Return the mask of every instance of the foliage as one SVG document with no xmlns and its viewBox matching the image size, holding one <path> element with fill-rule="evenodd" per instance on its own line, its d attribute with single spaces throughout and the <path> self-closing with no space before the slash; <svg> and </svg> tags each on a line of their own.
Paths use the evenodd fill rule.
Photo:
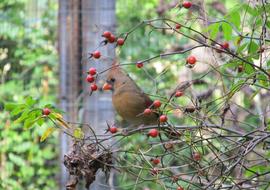
<svg viewBox="0 0 270 190">
<path fill-rule="evenodd" d="M 39 139 L 46 127 L 42 126 L 37 127 L 31 130 L 25 130 L 20 122 L 13 122 L 24 106 L 19 103 L 26 99 L 27 106 L 31 106 L 35 103 L 42 105 L 54 102 L 55 98 L 55 88 L 57 81 L 53 76 L 55 75 L 57 62 L 56 51 L 54 44 L 55 39 L 56 16 L 57 4 L 49 1 L 44 1 L 38 4 L 39 12 L 35 12 L 35 6 L 34 1 L 23 0 L 17 1 L 9 1 L 5 0 L 0 2 L 1 11 L 0 16 L 1 27 L 0 32 L 0 74 L 1 78 L 0 85 L 0 119 L 2 122 L 0 124 L 0 163 L 1 177 L 0 189 L 15 190 L 26 189 L 54 189 L 57 185 L 55 179 L 58 170 L 57 163 L 57 157 L 58 151 L 56 138 L 50 138 L 46 143 L 40 143 Z M 35 112 L 25 112 L 25 118 L 35 117 L 34 114 L 41 113 L 40 109 Z M 3 112 L 4 104 L 10 108 L 14 105 L 13 113 Z M 26 98 L 30 95 L 36 99 Z M 10 104 L 7 102 L 18 102 L 15 104 Z M 26 126 L 30 122 L 25 122 Z M 41 120 L 39 120 L 41 126 L 42 124 Z M 21 116 L 20 120 L 24 119 Z"/>
<path fill-rule="evenodd" d="M 205 5 L 198 1 L 188 10 L 183 8 L 180 1 L 168 6 L 169 1 L 163 1 L 151 0 L 146 2 L 142 0 L 130 1 L 119 0 L 117 10 L 119 27 L 117 34 L 125 38 L 125 45 L 116 48 L 121 60 L 122 65 L 132 76 L 153 98 L 161 100 L 163 105 L 159 108 L 153 108 L 153 104 L 148 108 L 160 114 L 166 114 L 169 118 L 168 122 L 161 122 L 153 126 L 141 126 L 137 128 L 118 129 L 111 134 L 97 134 L 92 130 L 91 136 L 86 136 L 80 128 L 75 129 L 70 135 L 74 137 L 74 147 L 65 160 L 76 180 L 83 178 L 88 179 L 88 186 L 93 180 L 94 175 L 98 168 L 107 172 L 114 168 L 120 171 L 118 177 L 118 186 L 122 189 L 176 189 L 181 186 L 187 189 L 200 189 L 245 188 L 268 189 L 270 185 L 269 180 L 269 128 L 270 124 L 269 115 L 269 33 L 269 15 L 270 5 L 263 2 L 259 3 L 251 3 L 230 1 L 220 2 L 206 1 Z M 33 134 L 42 134 L 41 140 L 45 140 L 58 125 L 59 118 L 63 127 L 68 127 L 68 123 L 62 120 L 58 110 L 45 103 L 36 101 L 30 97 L 25 98 L 25 95 L 35 95 L 35 90 L 15 98 L 7 92 L 5 101 L 18 101 L 25 99 L 25 103 L 5 104 L 6 109 L 10 111 L 11 121 L 22 122 L 25 129 L 37 124 Z M 26 86 L 33 85 L 40 85 L 33 77 L 40 72 L 37 67 L 31 68 L 36 62 L 44 61 L 39 54 L 48 52 L 35 46 L 31 53 L 19 44 L 21 49 L 11 57 L 19 56 L 20 67 L 10 66 L 22 71 L 30 66 L 31 70 Z M 29 173 L 25 174 L 23 168 L 26 163 L 22 158 L 16 155 L 16 151 L 10 148 L 4 156 L 8 155 L 8 160 L 23 171 L 17 175 L 8 179 L 30 179 L 34 176 L 35 168 Z M 103 142 L 115 138 L 117 146 L 105 148 Z M 50 107 L 53 112 L 47 116 L 42 115 L 40 110 L 44 107 Z M 157 129 L 159 135 L 150 137 L 147 132 L 151 129 Z M 186 58 L 190 55 L 196 56 L 197 62 L 191 64 Z M 45 119 L 52 122 L 47 129 L 41 132 Z M 14 82 L 6 76 L 5 89 Z M 144 68 L 139 69 L 134 65 L 139 62 L 145 64 Z M 12 130 L 16 132 L 23 127 L 15 124 Z M 18 184 L 14 180 L 4 185 L 11 184 L 17 189 Z M 174 96 L 177 90 L 184 93 L 179 97 Z M 10 130 L 9 119 L 4 128 Z M 4 73 L 8 63 L 5 63 L 1 71 Z M 50 60 L 46 58 L 48 67 L 52 66 Z M 115 153 L 112 166 L 111 152 Z M 23 188 L 28 181 L 26 180 L 20 184 Z M 38 37 L 42 37 L 38 31 L 33 31 Z M 201 52 L 201 56 L 195 53 L 198 48 Z M 159 163 L 153 163 L 153 159 L 159 159 Z M 9 164 L 5 164 L 6 167 L 15 168 Z M 99 163 L 90 168 L 95 161 Z M 182 28 L 175 28 L 180 23 Z M 50 154 L 49 158 L 53 158 L 54 154 Z M 32 134 L 27 131 L 22 134 Z M 50 187 L 51 182 L 45 186 Z M 92 158 L 89 163 L 88 157 Z"/>
<path fill-rule="evenodd" d="M 188 114 L 171 111 L 166 112 L 170 117 L 171 124 L 181 124 L 180 128 L 181 137 L 174 139 L 180 141 L 171 152 L 161 145 L 171 142 L 164 134 L 157 140 L 153 140 L 141 135 L 129 137 L 122 141 L 122 150 L 119 157 L 120 166 L 125 165 L 130 166 L 119 180 L 119 184 L 124 184 L 122 189 L 129 189 L 134 186 L 136 180 L 136 188 L 148 187 L 154 189 L 165 187 L 175 188 L 179 185 L 193 189 L 200 189 L 197 183 L 189 183 L 185 178 L 185 170 L 167 169 L 170 165 L 180 166 L 190 162 L 189 173 L 199 178 L 206 177 L 202 174 L 195 175 L 202 166 L 207 166 L 207 161 L 215 151 L 211 148 L 218 147 L 222 149 L 216 152 L 221 157 L 229 152 L 226 146 L 237 146 L 230 143 L 218 138 L 211 140 L 214 145 L 200 144 L 205 135 L 214 135 L 201 129 L 189 131 L 181 130 L 181 126 L 199 125 L 209 119 L 211 123 L 219 123 L 219 120 L 225 120 L 227 127 L 231 128 L 235 125 L 240 126 L 235 129 L 247 133 L 258 129 L 258 123 L 262 123 L 260 116 L 268 120 L 269 92 L 269 51 L 262 56 L 264 49 L 269 49 L 269 22 L 267 18 L 269 14 L 269 4 L 233 1 L 216 2 L 208 1 L 203 5 L 198 1 L 194 3 L 196 7 L 190 11 L 177 8 L 176 3 L 174 8 L 167 8 L 163 15 L 164 21 L 148 21 L 159 16 L 158 11 L 161 4 L 170 5 L 170 1 L 149 1 L 145 9 L 140 9 L 140 1 L 127 2 L 118 0 L 118 33 L 125 33 L 144 20 L 146 24 L 138 28 L 128 36 L 124 48 L 119 48 L 119 54 L 123 63 L 145 60 L 145 70 L 139 70 L 132 65 L 125 68 L 140 85 L 155 98 L 159 97 L 166 99 L 176 85 L 175 81 L 184 77 L 181 71 L 185 65 L 185 57 L 194 51 L 187 51 L 185 55 L 180 53 L 169 57 L 161 57 L 148 62 L 147 59 L 166 52 L 171 52 L 177 47 L 185 47 L 186 43 L 194 46 L 193 37 L 206 47 L 214 48 L 211 54 L 217 64 L 203 59 L 190 72 L 193 79 L 201 78 L 206 81 L 208 85 L 195 85 L 191 91 L 186 91 L 188 97 L 182 97 L 169 103 L 178 105 L 182 108 L 191 104 L 203 106 L 198 112 L 203 112 L 203 120 L 197 119 L 201 117 L 194 113 Z M 268 172 L 269 168 L 255 164 L 244 172 L 250 179 Z M 225 40 L 229 42 L 232 57 L 216 55 L 216 51 Z M 150 171 L 155 167 L 149 160 L 156 156 L 162 160 L 161 174 L 152 176 Z M 213 91 L 211 88 L 217 88 L 210 99 L 205 99 L 198 102 L 189 102 L 195 94 Z M 169 25 L 174 28 L 174 24 L 168 18 L 183 25 L 179 33 L 160 29 Z M 206 158 L 198 164 L 189 159 L 194 151 L 200 152 Z M 227 110 L 235 115 L 234 122 L 226 121 Z M 176 172 L 180 172 L 178 184 L 174 183 L 172 177 Z M 234 175 L 224 179 L 222 186 L 229 185 Z M 209 69 L 203 73 L 195 70 L 203 64 Z M 262 149 L 264 160 L 269 159 L 269 150 Z M 256 106 L 256 112 L 246 113 L 240 108 L 251 111 Z M 240 136 L 235 135 L 236 142 L 244 141 Z M 260 188 L 265 189 L 269 188 L 269 184 L 261 184 Z M 210 37 L 204 45 L 202 35 Z M 121 9 L 122 5 L 127 5 L 131 9 Z M 223 13 L 216 10 L 224 5 Z M 198 10 L 206 11 L 207 18 Z M 251 90 L 251 94 L 247 96 L 246 88 Z M 255 106 L 261 101 L 267 105 Z M 157 85 L 157 90 L 153 89 L 153 85 Z M 269 124 L 265 124 L 264 128 L 269 128 Z M 216 77 L 220 81 L 213 81 Z M 164 144 L 158 143 L 160 139 Z M 223 90 L 218 90 L 221 85 Z M 260 100 L 256 98 L 264 96 Z M 131 174 L 137 174 L 133 178 Z M 207 20 L 207 27 L 204 25 Z M 260 63 L 260 67 L 256 66 Z"/>
</svg>

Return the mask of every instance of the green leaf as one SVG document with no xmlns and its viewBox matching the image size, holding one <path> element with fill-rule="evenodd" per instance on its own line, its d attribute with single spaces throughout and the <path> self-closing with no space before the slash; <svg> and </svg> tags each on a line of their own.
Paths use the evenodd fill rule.
<svg viewBox="0 0 270 190">
<path fill-rule="evenodd" d="M 234 26 L 238 29 L 240 29 L 241 20 L 240 16 L 239 11 L 234 11 L 230 13 L 228 21 L 234 24 Z"/>
<path fill-rule="evenodd" d="M 46 129 L 46 130 L 43 134 L 40 139 L 40 142 L 42 142 L 46 140 L 50 135 L 51 133 L 52 135 L 52 132 L 56 129 L 54 127 L 50 127 Z"/>
<path fill-rule="evenodd" d="M 228 99 L 229 99 L 238 91 L 240 91 L 238 90 L 242 88 L 241 87 L 245 84 L 245 80 L 241 80 L 243 79 L 239 80 L 235 83 L 232 85 L 231 90 L 228 95 L 227 98 Z"/>
<path fill-rule="evenodd" d="M 30 96 L 26 98 L 26 104 L 31 107 L 32 106 L 35 104 L 36 104 L 37 101 L 35 100 Z"/>
<path fill-rule="evenodd" d="M 5 110 L 10 111 L 14 109 L 14 108 L 18 106 L 18 104 L 14 103 L 6 103 L 5 106 Z"/>
<path fill-rule="evenodd" d="M 75 138 L 80 139 L 82 139 L 84 136 L 84 134 L 82 130 L 80 129 L 82 128 L 77 128 L 75 129 L 73 134 Z"/>
<path fill-rule="evenodd" d="M 226 23 L 222 23 L 221 27 L 222 27 L 223 32 L 224 36 L 225 39 L 229 41 L 230 40 L 232 39 L 232 28 L 230 24 Z"/>
<path fill-rule="evenodd" d="M 23 158 L 15 154 L 11 153 L 9 153 L 8 156 L 11 161 L 15 164 L 19 166 L 21 166 L 25 165 L 25 162 Z"/>
<path fill-rule="evenodd" d="M 237 53 L 242 53 L 244 50 L 248 45 L 248 43 L 243 43 L 245 44 L 240 45 L 237 50 Z"/>
<path fill-rule="evenodd" d="M 266 25 L 270 30 L 270 21 L 268 21 L 267 20 Z"/>
<path fill-rule="evenodd" d="M 216 38 L 219 31 L 220 23 L 214 23 L 210 25 L 209 25 L 207 29 L 208 29 L 209 32 L 210 30 L 210 37 L 211 39 L 215 39 Z"/>
<path fill-rule="evenodd" d="M 32 127 L 37 121 L 38 120 L 42 117 L 41 116 L 36 118 L 33 116 L 35 115 L 31 116 L 27 119 L 25 120 L 23 128 L 24 127 L 26 129 L 28 129 Z"/>
<path fill-rule="evenodd" d="M 259 46 L 253 41 L 251 41 L 248 46 L 248 52 L 249 54 L 253 54 L 257 52 L 259 48 Z"/>
<path fill-rule="evenodd" d="M 252 65 L 248 64 L 244 64 L 244 69 L 245 73 L 250 74 L 254 73 L 256 71 L 254 67 Z"/>
<path fill-rule="evenodd" d="M 12 115 L 10 116 L 15 116 L 21 113 L 24 109 L 24 107 L 19 106 L 14 109 L 13 110 L 10 114 Z"/>
<path fill-rule="evenodd" d="M 245 11 L 254 16 L 257 16 L 258 12 L 255 8 L 253 8 L 248 4 L 242 4 L 242 11 L 243 9 L 245 13 Z"/>
<path fill-rule="evenodd" d="M 21 116 L 14 121 L 14 125 L 15 124 L 22 122 L 29 117 L 29 113 L 30 111 L 31 110 L 28 109 L 24 110 L 24 111 Z"/>
<path fill-rule="evenodd" d="M 258 77 L 257 76 L 259 82 L 262 86 L 267 87 L 269 86 L 268 77 L 264 74 L 259 74 Z"/>
<path fill-rule="evenodd" d="M 41 118 L 38 119 L 37 122 L 38 125 L 41 126 L 44 124 L 45 120 L 42 116 Z"/>
</svg>

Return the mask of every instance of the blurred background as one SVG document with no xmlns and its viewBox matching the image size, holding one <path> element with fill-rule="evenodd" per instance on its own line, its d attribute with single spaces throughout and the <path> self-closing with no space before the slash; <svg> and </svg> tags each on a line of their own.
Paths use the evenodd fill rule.
<svg viewBox="0 0 270 190">
<path fill-rule="evenodd" d="M 57 131 L 42 144 L 39 140 L 46 127 L 42 126 L 35 127 L 30 130 L 24 130 L 21 124 L 13 124 L 10 119 L 10 114 L 3 111 L 5 102 L 21 102 L 26 96 L 31 96 L 38 100 L 39 105 L 52 104 L 66 112 L 64 116 L 69 121 L 91 123 L 92 127 L 101 132 L 105 130 L 106 119 L 113 120 L 114 114 L 110 101 L 110 94 L 99 92 L 90 97 L 86 95 L 89 90 L 85 81 L 86 71 L 92 65 L 100 71 L 109 66 L 115 56 L 121 63 L 133 62 L 153 56 L 163 52 L 183 49 L 188 46 L 187 40 L 176 35 L 167 35 L 159 31 L 151 31 L 151 28 L 141 27 L 128 38 L 124 46 L 120 48 L 112 45 L 101 48 L 102 58 L 97 61 L 88 59 L 89 53 L 96 49 L 102 39 L 101 34 L 106 30 L 112 31 L 116 36 L 129 30 L 143 20 L 161 17 L 169 17 L 183 22 L 188 16 L 188 12 L 175 18 L 178 13 L 178 9 L 172 9 L 180 1 L 152 0 L 62 0 L 57 1 L 51 0 L 0 0 L 0 7 L 0 154 L 0 189 L 7 190 L 37 190 L 64 189 L 67 175 L 62 164 L 63 155 L 67 152 L 70 143 L 68 137 Z M 165 94 L 166 90 L 170 89 L 172 83 L 189 78 L 189 74 L 184 67 L 183 55 L 177 55 L 164 60 L 156 60 L 144 67 L 145 73 L 133 66 L 128 66 L 124 68 L 140 86 L 144 86 L 144 90 L 149 93 L 153 92 L 153 84 L 157 85 L 160 92 Z M 205 0 L 205 2 L 199 1 L 192 1 L 198 5 L 203 4 L 208 6 L 208 16 L 218 18 L 226 14 L 226 10 L 238 3 L 234 0 L 218 1 Z M 93 185 L 92 189 L 102 189 L 103 187 Z M 198 73 L 203 72 L 206 68 L 198 68 Z M 202 26 L 198 25 L 194 27 L 200 28 Z M 151 76 L 157 76 L 154 80 Z"/>
</svg>

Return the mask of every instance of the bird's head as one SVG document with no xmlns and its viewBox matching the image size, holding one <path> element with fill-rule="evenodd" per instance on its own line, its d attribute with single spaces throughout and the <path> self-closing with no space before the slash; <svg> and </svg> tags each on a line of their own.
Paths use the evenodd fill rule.
<svg viewBox="0 0 270 190">
<path fill-rule="evenodd" d="M 114 61 L 110 70 L 109 70 L 105 84 L 103 86 L 103 90 L 111 90 L 113 91 L 121 86 L 127 82 L 129 78 L 126 73 L 124 73 L 120 67 L 120 65 L 115 61 Z"/>
</svg>

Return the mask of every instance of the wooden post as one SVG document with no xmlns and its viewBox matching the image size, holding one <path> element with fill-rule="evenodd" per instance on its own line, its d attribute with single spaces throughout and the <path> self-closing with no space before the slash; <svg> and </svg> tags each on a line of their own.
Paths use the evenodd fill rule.
<svg viewBox="0 0 270 190">
<path fill-rule="evenodd" d="M 83 57 L 85 58 L 90 55 L 87 53 L 94 51 L 98 47 L 100 42 L 103 40 L 101 36 L 104 30 L 108 30 L 114 32 L 115 24 L 115 0 L 82 0 L 82 35 L 83 53 Z M 83 117 L 84 123 L 90 124 L 97 134 L 103 134 L 107 128 L 106 121 L 113 121 L 114 117 L 111 101 L 111 93 L 105 93 L 95 91 L 91 96 L 86 96 L 83 101 L 84 111 Z M 91 67 L 95 67 L 99 71 L 100 71 L 110 66 L 115 55 L 114 49 L 114 45 L 110 44 L 105 47 L 99 49 L 102 55 L 99 60 L 84 60 L 83 67 L 84 71 L 87 71 Z M 90 190 L 97 190 L 110 189 L 104 185 L 106 185 L 105 178 L 101 171 L 96 177 L 96 181 L 91 185 Z M 84 83 L 84 89 L 85 93 L 89 93 L 89 84 Z M 103 79 L 106 76 L 102 75 Z"/>
<path fill-rule="evenodd" d="M 80 82 L 81 74 L 81 65 L 80 30 L 79 14 L 80 12 L 80 0 L 59 0 L 59 23 L 58 36 L 59 48 L 58 46 L 59 54 L 59 80 L 60 78 L 59 86 L 60 92 L 59 90 L 60 109 L 64 110 L 66 113 L 63 117 L 68 121 L 78 121 L 78 105 L 76 105 L 76 100 L 78 96 L 81 86 Z M 60 189 L 65 190 L 66 183 L 68 178 L 68 174 L 64 165 L 63 164 L 63 159 L 68 150 L 71 140 L 68 136 L 61 132 L 60 137 L 60 162 L 61 166 L 60 183 Z"/>
</svg>

